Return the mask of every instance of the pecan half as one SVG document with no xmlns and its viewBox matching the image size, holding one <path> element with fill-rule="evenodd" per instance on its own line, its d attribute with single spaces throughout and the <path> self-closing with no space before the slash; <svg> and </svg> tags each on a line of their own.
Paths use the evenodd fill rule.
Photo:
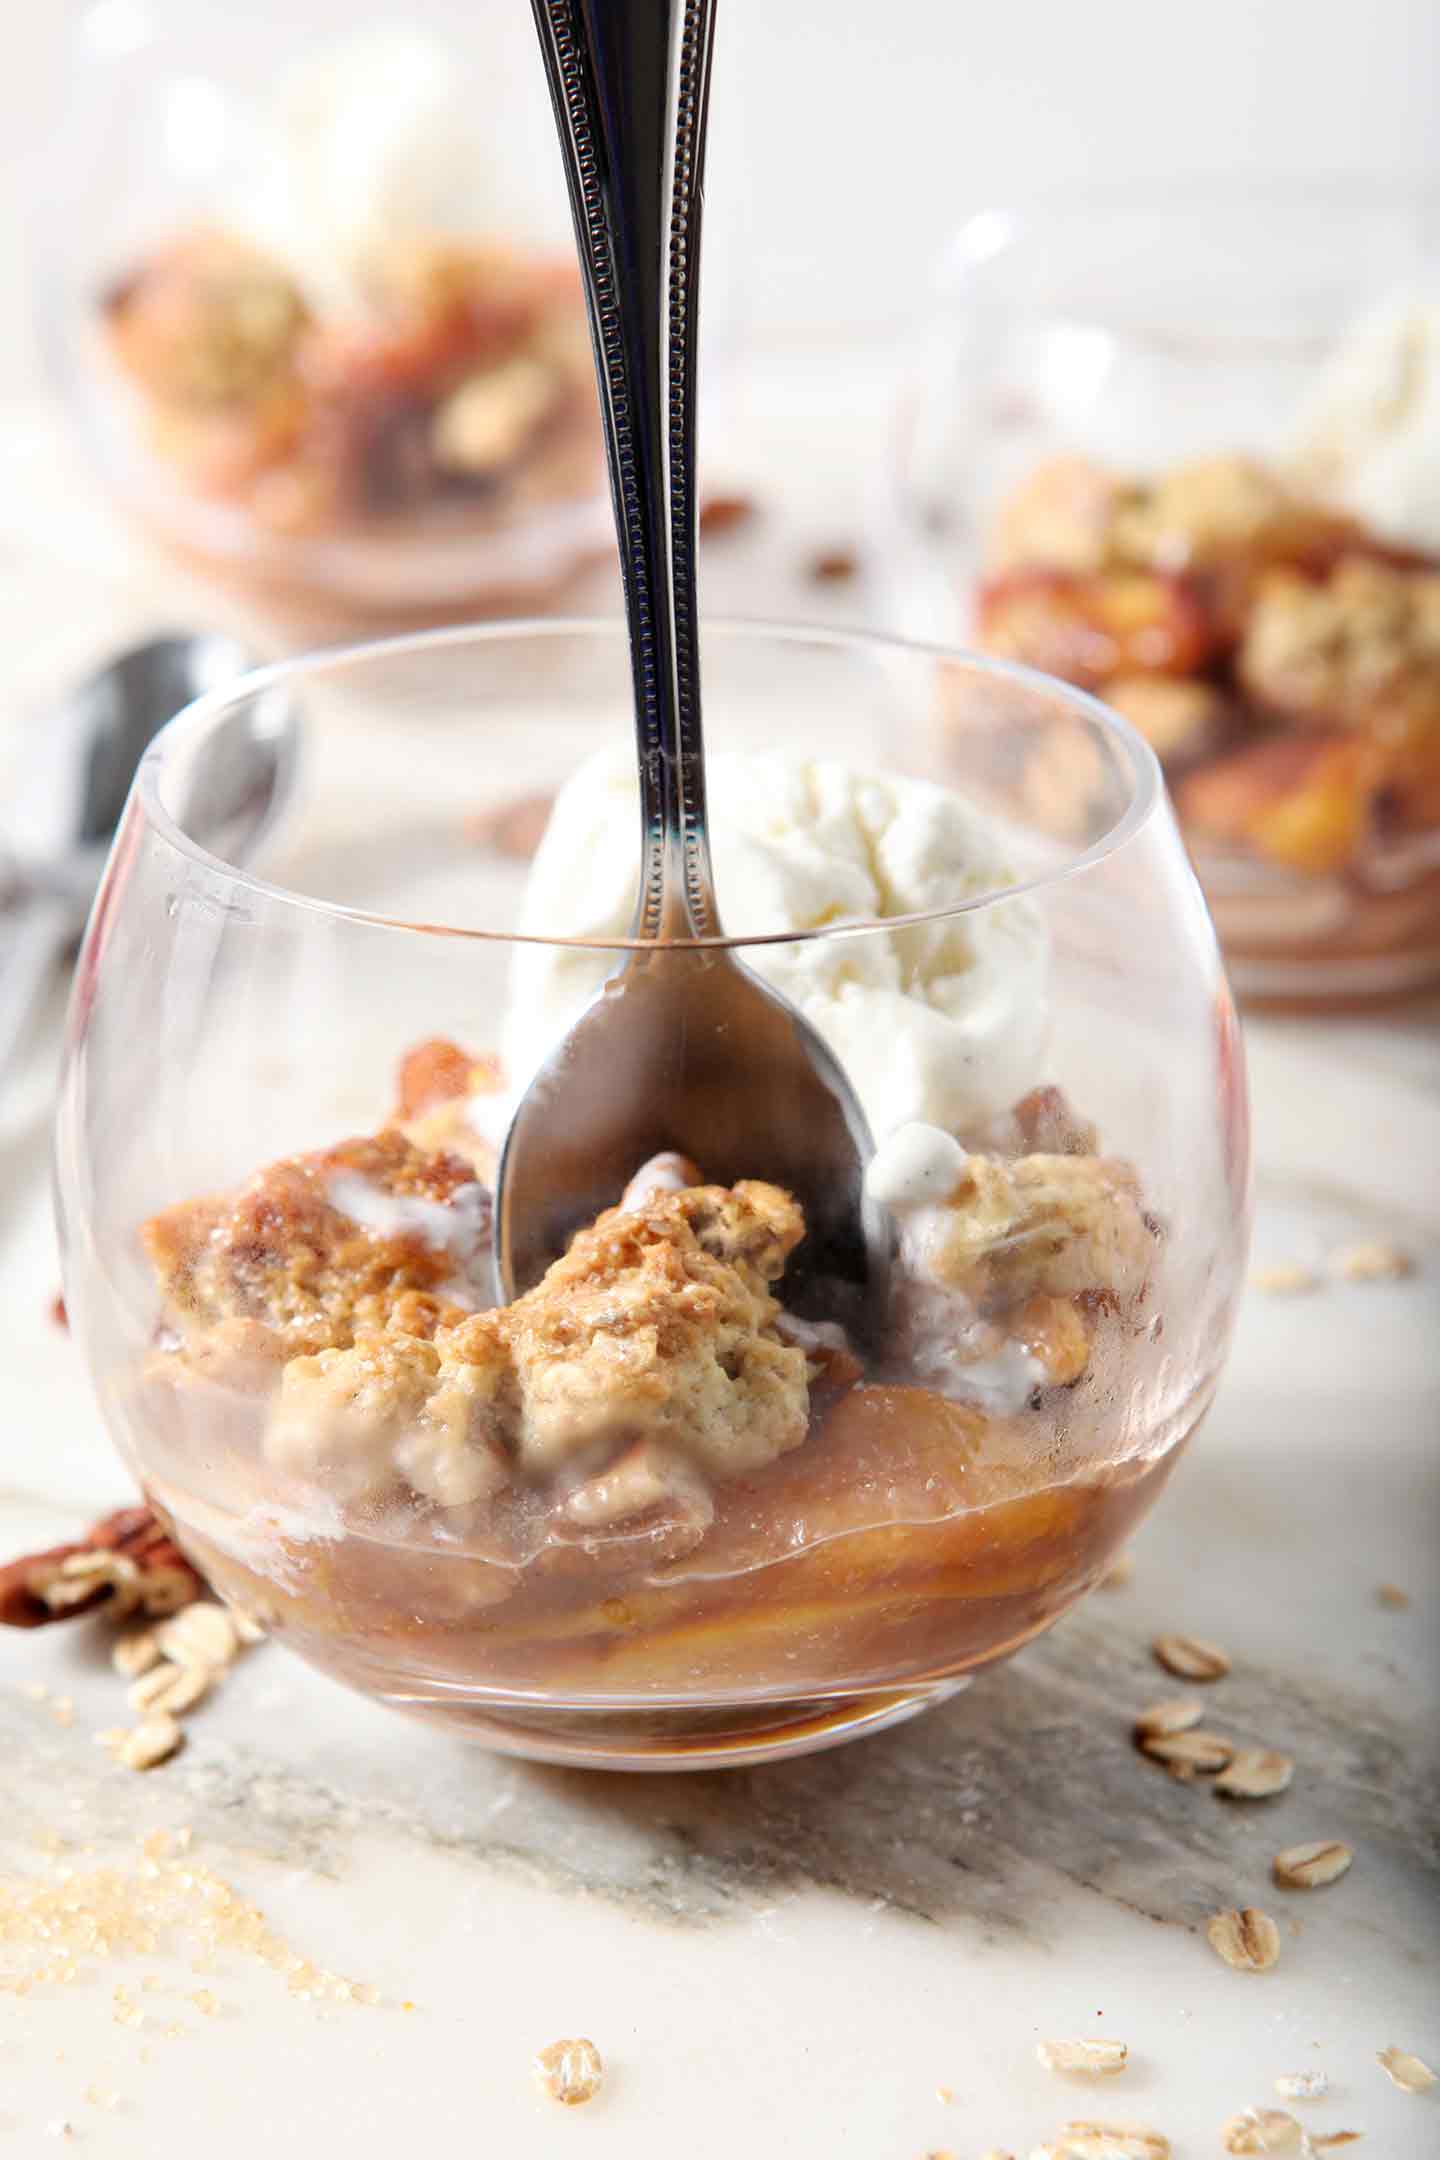
<svg viewBox="0 0 1440 2160">
<path fill-rule="evenodd" d="M 141 1505 L 116 1511 L 98 1521 L 82 1539 L 15 1559 L 0 1569 L 0 1624 L 31 1628 L 78 1616 L 105 1604 L 117 1618 L 139 1609 L 153 1618 L 176 1611 L 198 1598 L 206 1585 L 149 1507 Z"/>
</svg>

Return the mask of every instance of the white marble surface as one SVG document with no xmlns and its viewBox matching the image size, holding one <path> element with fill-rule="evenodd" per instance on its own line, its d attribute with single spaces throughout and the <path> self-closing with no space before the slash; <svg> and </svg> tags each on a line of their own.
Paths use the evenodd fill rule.
<svg viewBox="0 0 1440 2160">
<path fill-rule="evenodd" d="M 90 1734 L 117 1721 L 119 1688 L 85 1627 L 0 1640 L 0 1877 L 121 1861 L 156 1827 L 192 1825 L 197 1855 L 260 1906 L 299 1951 L 379 1991 L 378 2005 L 299 2002 L 266 1966 L 232 1955 L 201 1981 L 184 1942 L 87 1966 L 71 1985 L 0 2001 L 0 2155 L 75 2149 L 124 2160 L 428 2153 L 732 2157 L 737 2150 L 893 2160 L 1029 2151 L 1071 2116 L 1148 2122 L 1168 2132 L 1178 2160 L 1219 2152 L 1222 2120 L 1302 2068 L 1328 2072 L 1333 2097 L 1297 2110 L 1314 2129 L 1359 2128 L 1376 2160 L 1440 2154 L 1440 2090 L 1415 2099 L 1389 2085 L 1374 2056 L 1392 2042 L 1440 2062 L 1433 1740 L 1439 1696 L 1436 1461 L 1440 1389 L 1440 1007 L 1361 1019 L 1250 1025 L 1259 1168 L 1256 1262 L 1317 1265 L 1356 1237 L 1396 1240 L 1418 1263 L 1408 1281 L 1249 1299 L 1221 1398 L 1138 1549 L 1133 1585 L 1095 1598 L 1046 1642 L 927 1720 L 833 1754 L 753 1773 L 625 1781 L 499 1762 L 348 1698 L 274 1649 L 258 1649 L 192 1724 L 185 1756 L 146 1778 L 113 1768 Z M 45 1166 L 48 1042 L 0 1107 L 0 1549 L 51 1542 L 125 1495 L 68 1339 L 46 1319 L 56 1281 Z M 68 665 L 124 630 L 193 609 L 197 590 L 142 554 L 92 505 L 39 410 L 0 431 L 9 740 Z M 792 501 L 712 560 L 712 603 L 856 618 L 875 606 L 873 586 L 807 587 L 798 569 L 812 545 L 852 539 L 864 498 L 853 416 L 875 412 L 864 383 L 817 401 L 779 378 L 751 413 L 746 455 L 758 472 L 783 453 Z M 1218 1637 L 1235 1658 L 1206 1723 L 1295 1753 L 1296 1783 L 1283 1798 L 1239 1808 L 1167 1780 L 1130 1751 L 1128 1721 L 1165 1684 L 1145 1648 L 1162 1625 Z M 570 2113 L 536 2095 L 527 2068 L 535 2046 L 576 2031 L 594 2037 L 611 2069 L 601 2098 Z M 1249 1901 L 1275 1911 L 1284 1932 L 1279 1968 L 1252 1979 L 1220 1966 L 1200 1932 L 1215 1906 Z M 1058 2080 L 1035 2061 L 1037 2039 L 1093 2034 L 1129 2042 L 1127 2075 L 1095 2089 Z M 1273 1890 L 1268 1860 L 1283 1844 L 1346 1837 L 1358 1854 L 1346 1881 L 1306 1897 Z M 25 1691 L 38 1684 L 74 1702 L 73 1724 Z M 130 1989 L 146 2022 L 116 2022 L 115 1987 Z M 1376 1602 L 1384 1581 L 1410 1593 L 1403 1612 Z M 189 1999 L 203 1983 L 220 2004 L 208 2018 Z"/>
</svg>

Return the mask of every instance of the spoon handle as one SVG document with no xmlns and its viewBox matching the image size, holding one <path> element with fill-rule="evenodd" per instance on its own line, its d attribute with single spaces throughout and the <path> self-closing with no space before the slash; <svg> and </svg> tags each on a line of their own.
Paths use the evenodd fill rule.
<svg viewBox="0 0 1440 2160">
<path fill-rule="evenodd" d="M 630 637 L 639 754 L 643 875 L 633 935 L 650 938 L 715 934 L 719 930 L 706 826 L 696 594 L 695 404 L 700 234 L 714 0 L 533 0 L 566 167 L 594 342 Z"/>
</svg>

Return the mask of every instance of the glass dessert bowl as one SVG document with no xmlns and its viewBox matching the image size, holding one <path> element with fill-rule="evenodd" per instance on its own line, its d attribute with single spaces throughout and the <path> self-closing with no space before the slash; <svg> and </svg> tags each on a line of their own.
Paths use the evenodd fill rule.
<svg viewBox="0 0 1440 2160">
<path fill-rule="evenodd" d="M 866 1184 L 896 1237 L 891 1286 L 867 1307 L 806 1270 L 802 1214 L 767 1177 L 760 1105 L 754 1175 L 722 1187 L 674 1155 L 645 1163 L 528 1297 L 495 1306 L 489 1193 L 509 1100 L 626 953 L 637 841 L 627 656 L 619 626 L 531 625 L 443 633 L 286 664 L 194 706 L 159 739 L 139 778 L 80 964 L 57 1135 L 67 1301 L 110 1427 L 151 1501 L 215 1586 L 316 1665 L 365 1692 L 530 1756 L 637 1767 L 727 1763 L 813 1747 L 920 1709 L 1036 1635 L 1095 1583 L 1160 1490 L 1217 1384 L 1244 1261 L 1249 1143 L 1241 1051 L 1211 932 L 1148 749 L 1091 698 L 1020 669 L 881 639 L 727 625 L 705 636 L 717 881 L 734 951 L 799 1004 L 847 1066 L 877 1141 Z M 206 773 L 234 767 L 281 687 L 304 709 L 307 743 L 294 798 L 256 874 L 231 867 L 205 822 Z M 949 788 L 917 776 L 939 706 L 962 752 Z"/>
<path fill-rule="evenodd" d="M 1440 978 L 1440 308 L 1434 298 L 1435 208 L 1423 202 L 1221 195 L 1123 197 L 974 219 L 957 237 L 923 375 L 907 411 L 903 485 L 911 521 L 938 534 L 944 579 L 966 635 L 982 648 L 1057 673 L 1114 703 L 1157 749 L 1238 989 L 1250 996 L 1310 1002 L 1388 994 Z"/>
<path fill-rule="evenodd" d="M 157 4 L 117 10 L 101 1 L 80 18 L 68 97 L 48 159 L 49 222 L 37 258 L 37 309 L 50 368 L 109 486 L 156 537 L 275 600 L 391 619 L 459 605 L 496 609 L 541 601 L 612 544 L 589 339 L 558 164 L 534 151 L 551 133 L 528 20 L 481 9 L 456 41 L 442 42 L 416 26 L 359 26 L 330 5 L 257 26 Z"/>
</svg>

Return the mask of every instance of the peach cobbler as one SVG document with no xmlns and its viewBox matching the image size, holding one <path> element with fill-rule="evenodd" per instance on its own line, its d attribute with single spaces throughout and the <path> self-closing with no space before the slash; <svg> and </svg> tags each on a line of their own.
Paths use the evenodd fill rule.
<svg viewBox="0 0 1440 2160">
<path fill-rule="evenodd" d="M 162 1317 L 143 1375 L 150 1490 L 214 1581 L 336 1671 L 362 1673 L 369 1646 L 411 1637 L 427 1682 L 652 1697 L 699 1683 L 743 1692 L 957 1670 L 1025 1640 L 1098 1574 L 1164 1472 L 1166 1457 L 1112 1464 L 1094 1438 L 1134 1340 L 1157 1323 L 1153 1287 L 1164 1238 L 1127 1163 L 1107 1157 L 1055 1088 L 1041 1088 L 965 1137 L 916 1122 L 899 1128 L 874 1156 L 870 1189 L 896 1223 L 898 1255 L 891 1306 L 873 1341 L 853 1342 L 839 1323 L 787 1311 L 787 1287 L 806 1224 L 790 1195 L 760 1180 L 718 1187 L 678 1155 L 650 1161 L 526 1296 L 495 1305 L 490 1245 L 496 1064 L 435 1041 L 405 1059 L 394 1119 L 371 1135 L 269 1165 L 235 1191 L 171 1207 L 144 1226 Z M 195 1431 L 224 1448 L 222 1474 L 196 1479 Z"/>
<path fill-rule="evenodd" d="M 743 947 L 745 966 L 791 994 L 846 1068 L 868 1125 L 863 1201 L 890 1263 L 864 1282 L 835 1279 L 796 1199 L 771 1178 L 666 1151 L 630 1165 L 533 1288 L 505 1303 L 494 1266 L 492 1197 L 508 1122 L 534 1073 L 613 974 L 633 901 L 639 829 L 634 762 L 604 749 L 572 771 L 529 868 L 503 982 L 488 999 L 485 1051 L 437 1037 L 408 1049 L 369 1129 L 249 1168 L 227 1132 L 210 1158 L 239 1175 L 126 1225 L 137 1297 L 113 1402 L 148 1497 L 209 1580 L 315 1663 L 371 1693 L 547 1750 L 584 1752 L 598 1717 L 627 1758 L 793 1744 L 818 1719 L 890 1716 L 1031 1639 L 1103 1575 L 1209 1403 L 1228 1326 L 1230 1275 L 1180 1232 L 1176 1179 L 1139 1095 L 1056 1026 L 1056 980 L 1078 965 L 1011 864 L 1012 835 L 968 797 L 913 776 L 771 751 L 717 753 L 708 772 L 717 861 L 731 920 L 786 928 Z M 1123 1147 L 1085 1115 L 1089 1089 L 1103 1091 Z M 388 1056 L 382 1018 L 361 1067 Z"/>
<path fill-rule="evenodd" d="M 1223 937 L 1283 961 L 1321 941 L 1336 960 L 1434 949 L 1440 909 L 1440 561 L 1381 537 L 1352 514 L 1331 506 L 1281 469 L 1244 456 L 1203 458 L 1144 478 L 1070 456 L 1040 466 L 1000 510 L 977 609 L 981 645 L 1095 691 L 1132 722 L 1159 754 Z"/>
<path fill-rule="evenodd" d="M 150 460 L 157 515 L 179 503 L 197 512 L 183 526 L 203 548 L 240 529 L 267 546 L 307 542 L 482 536 L 517 512 L 594 496 L 602 480 L 595 382 L 579 277 L 568 246 L 547 247 L 518 207 L 486 126 L 478 119 L 493 91 L 463 57 L 409 26 L 351 31 L 274 74 L 259 98 L 234 93 L 233 135 L 244 157 L 220 165 L 205 197 L 178 204 L 121 258 L 95 302 L 100 348 L 122 393 L 116 411 Z"/>
<path fill-rule="evenodd" d="M 427 510 L 454 523 L 593 487 L 598 447 L 592 364 L 574 269 L 497 244 L 468 243 L 442 235 L 406 235 L 368 263 L 363 306 L 327 310 L 315 304 L 285 263 L 217 224 L 181 233 L 141 260 L 103 296 L 102 318 L 107 350 L 137 397 L 149 445 L 187 492 L 236 507 L 271 534 L 326 535 Z"/>
</svg>

